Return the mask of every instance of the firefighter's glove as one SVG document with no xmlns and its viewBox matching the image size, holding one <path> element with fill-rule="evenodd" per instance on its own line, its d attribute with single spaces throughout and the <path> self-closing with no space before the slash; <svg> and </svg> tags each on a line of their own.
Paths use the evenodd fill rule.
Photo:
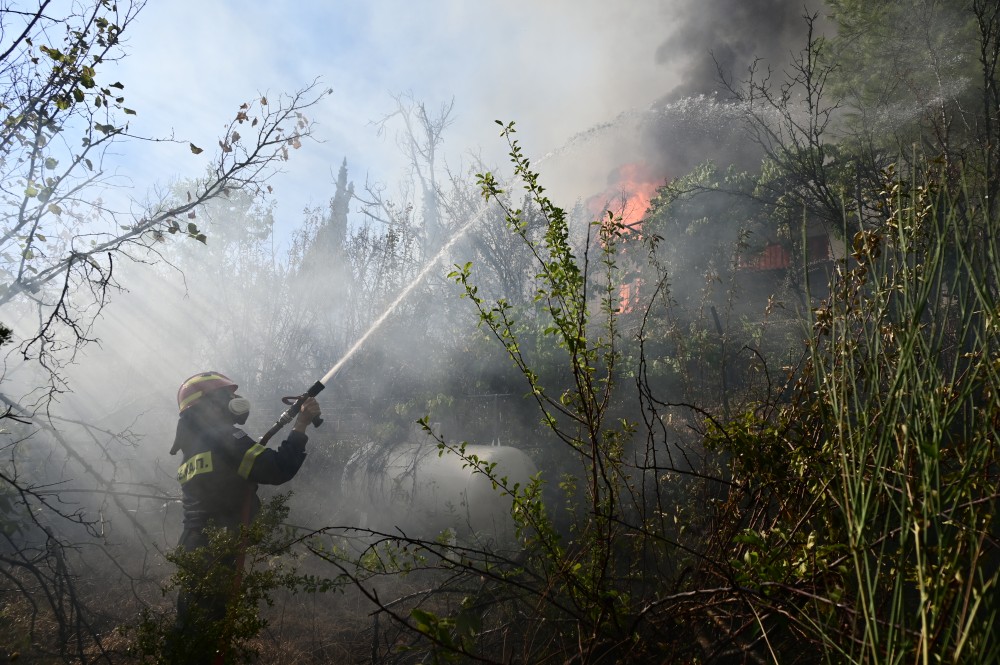
<svg viewBox="0 0 1000 665">
<path fill-rule="evenodd" d="M 321 410 L 319 405 L 315 398 L 310 396 L 305 399 L 302 404 L 293 426 L 293 430 L 301 433 L 305 432 L 308 425 L 316 418 L 320 416 Z"/>
</svg>

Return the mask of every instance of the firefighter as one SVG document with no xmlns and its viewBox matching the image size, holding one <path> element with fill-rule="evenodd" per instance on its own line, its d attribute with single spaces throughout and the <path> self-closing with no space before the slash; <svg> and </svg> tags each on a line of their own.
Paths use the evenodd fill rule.
<svg viewBox="0 0 1000 665">
<path fill-rule="evenodd" d="M 303 403 L 288 437 L 275 449 L 260 445 L 238 427 L 246 422 L 250 412 L 250 402 L 237 393 L 237 384 L 219 372 L 203 372 L 188 378 L 181 386 L 177 395 L 179 419 L 171 454 L 183 452 L 183 462 L 178 469 L 177 478 L 181 485 L 184 523 L 179 546 L 188 552 L 210 545 L 205 527 L 214 526 L 237 532 L 241 524 L 249 524 L 261 505 L 256 491 L 259 484 L 279 485 L 293 479 L 305 459 L 306 427 L 320 415 L 320 409 L 314 397 L 308 397 Z M 182 591 L 179 597 L 177 629 L 181 636 L 190 636 L 193 603 L 198 605 L 199 623 L 218 622 L 224 618 L 228 589 L 217 589 L 206 595 Z M 204 560 L 203 566 L 222 565 L 234 568 L 239 565 L 234 558 L 215 562 Z"/>
</svg>

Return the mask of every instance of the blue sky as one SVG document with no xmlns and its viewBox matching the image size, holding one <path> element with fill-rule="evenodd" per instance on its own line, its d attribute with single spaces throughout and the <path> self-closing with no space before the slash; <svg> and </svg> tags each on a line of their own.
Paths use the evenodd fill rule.
<svg viewBox="0 0 1000 665">
<path fill-rule="evenodd" d="M 654 51 L 671 33 L 674 3 L 669 0 L 636 0 L 614 4 L 600 0 L 425 1 L 371 0 L 280 2 L 257 0 L 174 0 L 148 3 L 128 35 L 128 55 L 114 73 L 125 83 L 127 104 L 139 112 L 130 125 L 134 132 L 152 136 L 171 135 L 211 148 L 241 102 L 263 92 L 272 96 L 301 87 L 317 77 L 334 92 L 311 113 L 319 143 L 307 143 L 273 182 L 280 220 L 294 223 L 304 205 L 322 205 L 332 193 L 332 178 L 344 157 L 356 184 L 368 179 L 391 184 L 405 176 L 405 164 L 391 136 L 379 136 L 372 123 L 394 110 L 393 95 L 409 94 L 433 107 L 454 98 L 454 124 L 445 135 L 444 154 L 452 165 L 473 151 L 492 163 L 502 163 L 504 152 L 493 119 L 516 120 L 528 154 L 540 155 L 557 148 L 575 134 L 633 108 L 645 108 L 675 84 L 669 64 L 656 64 Z M 184 145 L 133 146 L 125 157 L 136 190 L 199 174 L 203 162 L 189 153 Z M 565 177 L 567 195 L 583 195 L 594 185 L 581 181 L 576 192 L 571 181 L 590 177 L 578 171 Z"/>
</svg>

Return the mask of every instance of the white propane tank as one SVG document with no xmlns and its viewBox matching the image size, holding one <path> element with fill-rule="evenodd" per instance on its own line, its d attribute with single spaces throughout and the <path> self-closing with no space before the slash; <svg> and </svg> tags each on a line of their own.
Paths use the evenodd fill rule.
<svg viewBox="0 0 1000 665">
<path fill-rule="evenodd" d="M 509 541 L 514 535 L 513 521 L 510 514 L 511 501 L 482 474 L 475 472 L 456 454 L 446 451 L 440 454 L 435 444 L 404 443 L 388 449 L 380 449 L 371 444 L 354 455 L 345 467 L 343 485 L 347 500 L 357 502 L 358 526 L 392 534 L 402 532 L 409 537 L 434 538 L 450 528 L 456 537 L 463 539 L 471 537 L 499 542 Z M 509 446 L 466 445 L 466 454 L 476 456 L 485 463 L 497 463 L 494 472 L 497 478 L 507 477 L 510 484 L 519 483 L 523 487 L 537 471 L 537 467 L 523 451 Z"/>
</svg>

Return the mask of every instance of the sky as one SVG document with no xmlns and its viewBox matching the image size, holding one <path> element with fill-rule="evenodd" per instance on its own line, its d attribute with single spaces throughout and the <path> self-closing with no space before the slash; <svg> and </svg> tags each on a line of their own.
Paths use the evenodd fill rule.
<svg viewBox="0 0 1000 665">
<path fill-rule="evenodd" d="M 680 0 L 647 0 L 611 3 L 602 0 L 488 1 L 435 0 L 429 3 L 394 0 L 283 3 L 258 0 L 175 0 L 148 3 L 127 35 L 127 55 L 114 72 L 125 85 L 126 104 L 138 112 L 129 125 L 134 134 L 177 137 L 183 144 L 138 144 L 123 153 L 123 165 L 139 199 L 149 185 L 198 175 L 211 151 L 197 158 L 189 153 L 186 142 L 213 147 L 241 102 L 263 93 L 273 96 L 303 87 L 315 79 L 333 92 L 310 112 L 317 142 L 304 144 L 273 183 L 279 223 L 295 223 L 304 206 L 323 205 L 332 194 L 336 170 L 345 158 L 353 182 L 377 181 L 389 185 L 404 177 L 406 164 L 391 131 L 380 134 L 376 123 L 394 110 L 396 96 L 407 95 L 433 109 L 454 100 L 453 125 L 446 131 L 443 151 L 453 168 L 473 154 L 482 156 L 490 166 L 503 166 L 505 149 L 493 120 L 516 121 L 527 154 L 539 156 L 557 149 L 575 135 L 635 109 L 646 108 L 678 84 L 677 58 L 662 58 L 662 49 L 686 9 Z M 564 189 L 566 196 L 583 196 L 589 184 Z"/>
</svg>

